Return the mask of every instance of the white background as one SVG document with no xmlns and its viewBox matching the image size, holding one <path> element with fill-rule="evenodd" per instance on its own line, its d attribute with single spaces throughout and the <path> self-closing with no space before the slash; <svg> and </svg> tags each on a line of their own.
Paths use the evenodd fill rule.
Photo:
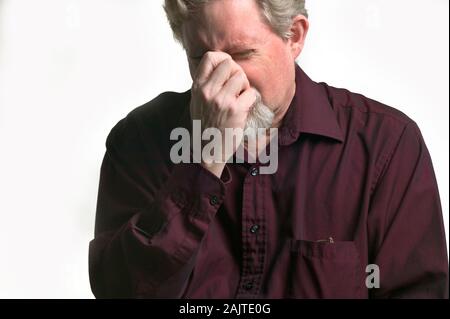
<svg viewBox="0 0 450 319">
<path fill-rule="evenodd" d="M 88 244 L 93 236 L 95 210 L 99 173 L 106 137 L 113 125 L 131 110 L 166 90 L 183 91 L 190 87 L 190 78 L 183 50 L 173 41 L 160 1 L 149 0 L 0 0 L 0 298 L 91 298 L 88 274 Z M 352 90 L 400 109 L 419 124 L 432 157 L 440 190 L 447 234 L 449 203 L 449 33 L 449 2 L 445 0 L 310 0 L 306 2 L 310 13 L 311 27 L 306 47 L 298 62 L 312 79 Z"/>
</svg>

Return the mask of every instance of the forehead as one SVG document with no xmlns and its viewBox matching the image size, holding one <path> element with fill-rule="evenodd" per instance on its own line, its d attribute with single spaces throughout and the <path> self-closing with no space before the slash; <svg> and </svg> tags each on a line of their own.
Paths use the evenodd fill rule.
<svg viewBox="0 0 450 319">
<path fill-rule="evenodd" d="M 216 50 L 226 52 L 235 48 L 260 43 L 264 41 L 268 33 L 273 32 L 263 19 L 259 7 L 254 0 L 213 0 L 202 7 L 183 24 L 183 34 L 186 48 L 188 52 Z"/>
</svg>

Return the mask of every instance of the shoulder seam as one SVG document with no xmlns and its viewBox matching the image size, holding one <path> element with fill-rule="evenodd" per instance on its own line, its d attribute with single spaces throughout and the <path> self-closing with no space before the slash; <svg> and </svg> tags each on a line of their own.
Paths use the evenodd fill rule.
<svg viewBox="0 0 450 319">
<path fill-rule="evenodd" d="M 347 104 L 340 107 L 345 108 L 351 108 L 361 113 L 370 114 L 375 114 L 385 116 L 395 120 L 403 124 L 408 125 L 413 121 L 410 117 L 401 111 L 397 109 L 393 108 L 396 110 L 403 113 L 402 114 L 406 117 L 404 118 L 388 113 L 371 110 L 365 111 L 360 109 L 356 106 Z"/>
</svg>

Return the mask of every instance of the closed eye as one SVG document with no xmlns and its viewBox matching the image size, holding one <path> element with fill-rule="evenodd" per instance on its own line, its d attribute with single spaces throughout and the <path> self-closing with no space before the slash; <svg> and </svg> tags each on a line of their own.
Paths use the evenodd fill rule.
<svg viewBox="0 0 450 319">
<path fill-rule="evenodd" d="M 256 50 L 254 49 L 247 49 L 249 50 L 244 50 L 233 53 L 230 53 L 230 54 L 234 60 L 240 60 L 248 58 L 254 54 Z M 189 56 L 189 59 L 193 61 L 198 63 L 203 57 L 203 55 L 199 55 L 201 56 Z"/>
<path fill-rule="evenodd" d="M 233 58 L 233 59 L 237 60 L 242 59 L 246 59 L 252 56 L 255 52 L 255 50 L 253 49 L 248 49 L 250 50 L 245 50 L 230 54 Z"/>
</svg>

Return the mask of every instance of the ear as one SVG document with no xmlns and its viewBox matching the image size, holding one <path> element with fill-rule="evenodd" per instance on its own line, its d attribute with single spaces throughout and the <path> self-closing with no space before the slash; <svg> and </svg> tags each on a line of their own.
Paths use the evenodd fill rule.
<svg viewBox="0 0 450 319">
<path fill-rule="evenodd" d="M 309 27 L 309 21 L 305 16 L 301 15 L 296 15 L 293 19 L 292 25 L 290 31 L 292 35 L 288 40 L 289 45 L 291 49 L 292 56 L 295 60 L 300 54 L 303 49 L 306 37 Z"/>
</svg>

